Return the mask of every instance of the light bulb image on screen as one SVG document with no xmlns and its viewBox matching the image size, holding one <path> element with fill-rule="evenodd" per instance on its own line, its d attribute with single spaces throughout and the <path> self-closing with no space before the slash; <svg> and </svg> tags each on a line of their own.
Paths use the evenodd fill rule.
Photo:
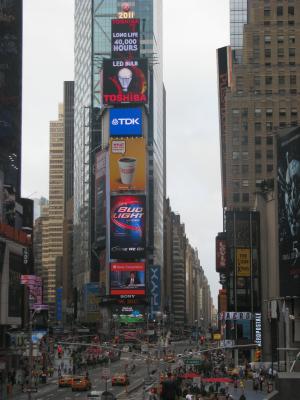
<svg viewBox="0 0 300 400">
<path fill-rule="evenodd" d="M 132 72 L 130 69 L 126 68 L 123 68 L 119 70 L 118 75 L 118 79 L 121 85 L 124 92 L 127 92 L 129 86 L 132 79 Z"/>
</svg>

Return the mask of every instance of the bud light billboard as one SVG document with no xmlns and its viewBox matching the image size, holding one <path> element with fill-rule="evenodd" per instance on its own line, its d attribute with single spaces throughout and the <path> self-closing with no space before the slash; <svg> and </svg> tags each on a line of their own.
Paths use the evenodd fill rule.
<svg viewBox="0 0 300 400">
<path fill-rule="evenodd" d="M 110 114 L 109 124 L 110 128 L 110 137 L 142 137 L 142 108 L 113 108 L 109 110 Z"/>
<path fill-rule="evenodd" d="M 110 295 L 134 295 L 145 296 L 145 263 L 141 262 L 123 263 L 118 262 L 116 263 L 110 263 Z"/>
<path fill-rule="evenodd" d="M 110 259 L 120 259 L 145 258 L 145 196 L 123 195 L 125 196 L 115 196 L 111 197 L 110 234 Z"/>
<path fill-rule="evenodd" d="M 105 105 L 133 103 L 134 104 L 144 104 L 148 102 L 148 64 L 147 59 L 124 60 L 119 60 L 103 59 L 103 104 Z"/>
</svg>

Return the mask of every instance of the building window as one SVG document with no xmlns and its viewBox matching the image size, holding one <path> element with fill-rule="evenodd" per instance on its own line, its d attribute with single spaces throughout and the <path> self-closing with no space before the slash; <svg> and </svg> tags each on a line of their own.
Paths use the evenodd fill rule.
<svg viewBox="0 0 300 400">
<path fill-rule="evenodd" d="M 271 89 L 267 89 L 266 91 L 266 95 L 272 95 L 272 90 Z"/>
<path fill-rule="evenodd" d="M 266 155 L 267 153 L 267 159 L 273 159 L 273 150 L 267 150 Z"/>
<path fill-rule="evenodd" d="M 261 137 L 260 136 L 256 136 L 255 139 L 255 145 L 261 145 Z"/>
<path fill-rule="evenodd" d="M 279 110 L 279 114 L 281 117 L 285 117 L 286 115 L 286 108 L 280 108 Z"/>
<path fill-rule="evenodd" d="M 261 123 L 259 122 L 255 122 L 255 133 L 258 132 L 262 131 L 261 130 Z"/>
<path fill-rule="evenodd" d="M 268 108 L 267 110 L 266 108 L 266 116 L 268 117 L 272 117 L 273 113 L 273 112 L 272 108 Z"/>
<path fill-rule="evenodd" d="M 243 151 L 242 154 L 242 158 L 243 160 L 247 160 L 248 158 L 248 152 L 247 151 Z"/>
<path fill-rule="evenodd" d="M 240 114 L 240 110 L 238 109 L 232 109 L 232 114 L 235 116 Z"/>
<path fill-rule="evenodd" d="M 290 84 L 294 85 L 295 84 L 297 83 L 297 79 L 296 75 L 290 75 Z"/>
<path fill-rule="evenodd" d="M 238 202 L 240 201 L 240 193 L 233 193 L 233 202 L 237 203 Z"/>
<path fill-rule="evenodd" d="M 265 34 L 264 39 L 265 44 L 270 44 L 271 42 L 271 36 L 267 35 L 266 36 Z"/>
<path fill-rule="evenodd" d="M 245 175 L 243 174 L 248 174 L 249 170 L 249 168 L 248 164 L 242 164 L 242 174 Z"/>
<path fill-rule="evenodd" d="M 281 128 L 285 128 L 286 126 L 286 122 L 284 121 L 280 121 L 279 124 L 280 129 Z"/>
<path fill-rule="evenodd" d="M 297 108 L 292 108 L 291 111 L 291 116 L 293 117 L 297 117 Z"/>
<path fill-rule="evenodd" d="M 235 136 L 234 135 L 232 141 L 233 145 L 237 146 L 238 144 L 239 146 L 239 137 Z"/>
<path fill-rule="evenodd" d="M 242 193 L 242 201 L 245 202 L 249 202 L 249 193 Z"/>
<path fill-rule="evenodd" d="M 265 57 L 269 57 L 267 58 L 271 57 L 271 49 L 265 49 Z"/>
<path fill-rule="evenodd" d="M 256 164 L 255 167 L 255 172 L 257 173 L 261 173 L 262 171 L 262 165 L 260 164 Z"/>
<path fill-rule="evenodd" d="M 261 151 L 260 150 L 256 150 L 255 153 L 255 159 L 261 159 Z"/>
<path fill-rule="evenodd" d="M 296 121 L 292 121 L 291 124 L 291 126 L 295 127 L 293 126 L 298 126 L 298 122 Z"/>
<path fill-rule="evenodd" d="M 297 94 L 297 89 L 293 88 L 290 89 L 290 94 L 295 95 Z"/>
<path fill-rule="evenodd" d="M 295 57 L 295 50 L 296 52 L 295 48 L 289 48 L 289 57 Z"/>
<path fill-rule="evenodd" d="M 273 172 L 273 164 L 267 164 L 267 172 L 269 173 Z"/>
<path fill-rule="evenodd" d="M 281 95 L 285 95 L 286 94 L 286 90 L 284 89 L 279 89 L 278 93 Z"/>
<path fill-rule="evenodd" d="M 293 20 L 289 20 L 288 23 L 289 26 L 294 26 L 295 25 L 295 21 Z"/>
<path fill-rule="evenodd" d="M 278 78 L 278 83 L 280 84 L 284 84 L 285 82 L 285 76 L 281 75 L 279 75 Z"/>
<path fill-rule="evenodd" d="M 248 187 L 249 185 L 249 181 L 247 180 L 242 180 L 242 186 L 244 187 Z"/>
<path fill-rule="evenodd" d="M 277 37 L 277 43 L 279 44 L 283 44 L 284 42 L 284 36 L 281 36 L 281 35 Z"/>
<path fill-rule="evenodd" d="M 266 141 L 267 145 L 272 145 L 273 143 L 273 137 L 271 136 L 267 136 Z"/>
<path fill-rule="evenodd" d="M 260 76 L 255 76 L 254 79 L 254 86 L 259 87 L 260 85 Z"/>
<path fill-rule="evenodd" d="M 241 139 L 242 145 L 247 145 L 248 143 L 248 136 L 242 136 L 242 141 Z"/>
<path fill-rule="evenodd" d="M 273 125 L 271 121 L 267 121 L 269 122 L 266 122 L 266 129 L 268 132 L 272 131 L 273 127 Z"/>
<path fill-rule="evenodd" d="M 255 117 L 261 117 L 261 109 L 260 108 L 256 108 L 255 111 Z"/>
<path fill-rule="evenodd" d="M 239 165 L 233 165 L 232 168 L 232 175 L 235 176 L 239 175 Z"/>
<path fill-rule="evenodd" d="M 294 16 L 295 15 L 294 12 L 294 6 L 288 6 L 288 15 L 290 16 Z"/>
<path fill-rule="evenodd" d="M 272 84 L 272 76 L 266 76 L 265 78 L 265 82 L 267 85 Z"/>
<path fill-rule="evenodd" d="M 277 6 L 277 16 L 283 16 L 283 6 Z"/>
<path fill-rule="evenodd" d="M 280 58 L 284 57 L 284 48 L 279 48 L 278 47 L 277 52 L 278 57 L 280 57 Z"/>
<path fill-rule="evenodd" d="M 239 160 L 239 152 L 235 151 L 233 151 L 232 154 L 232 160 Z"/>
<path fill-rule="evenodd" d="M 289 38 L 289 44 L 295 44 L 295 36 L 294 35 L 290 35 Z"/>
<path fill-rule="evenodd" d="M 277 26 L 283 26 L 283 21 L 282 20 L 278 20 L 277 22 Z"/>
<path fill-rule="evenodd" d="M 238 180 L 233 180 L 232 182 L 232 186 L 233 190 L 239 190 L 240 188 L 240 181 Z"/>
</svg>

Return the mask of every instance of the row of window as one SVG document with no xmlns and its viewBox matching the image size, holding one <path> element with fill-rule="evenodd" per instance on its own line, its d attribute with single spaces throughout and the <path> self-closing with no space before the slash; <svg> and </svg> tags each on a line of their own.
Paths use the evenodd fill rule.
<svg viewBox="0 0 300 400">
<path fill-rule="evenodd" d="M 272 54 L 272 49 L 270 48 L 265 48 L 264 50 L 264 54 L 266 58 L 271 58 Z M 277 57 L 282 58 L 285 56 L 285 49 L 283 48 L 278 48 L 277 51 Z M 288 51 L 288 56 L 291 57 L 295 57 L 296 55 L 296 49 L 294 48 L 289 48 Z M 256 53 L 257 58 L 258 57 L 258 53 Z"/>
<path fill-rule="evenodd" d="M 284 8 L 282 5 L 278 5 L 276 9 L 276 15 L 279 16 L 284 16 L 285 12 L 284 13 Z M 295 14 L 295 10 L 294 6 L 288 6 L 287 9 L 287 14 L 289 17 L 293 17 Z M 264 10 L 264 16 L 267 17 L 271 16 L 271 11 L 272 11 L 270 7 L 265 7 Z"/>
<path fill-rule="evenodd" d="M 275 23 L 276 22 L 277 26 L 283 27 L 281 26 L 285 25 L 283 24 L 287 22 L 289 26 L 294 26 L 296 21 L 292 20 L 285 21 L 279 20 L 275 21 L 272 21 L 272 23 Z M 267 20 L 264 21 L 264 26 L 270 26 L 271 24 L 271 21 Z"/>
<path fill-rule="evenodd" d="M 240 170 L 242 174 L 243 175 L 248 175 L 249 173 L 249 165 L 247 164 L 243 164 L 241 165 L 232 165 L 232 175 L 235 176 L 236 176 L 240 175 Z M 256 164 L 255 167 L 255 173 L 259 174 L 263 172 L 263 169 L 261 164 Z M 271 164 L 267 164 L 266 169 L 267 172 L 269 173 L 273 172 L 273 164 L 269 163 Z"/>
<path fill-rule="evenodd" d="M 236 161 L 242 159 L 242 160 L 246 160 L 249 158 L 249 154 L 248 151 L 243 151 L 241 152 L 237 151 L 233 151 L 232 154 L 232 160 Z M 273 150 L 271 149 L 267 149 L 265 154 L 267 159 L 272 160 L 273 158 Z M 262 151 L 260 150 L 255 150 L 255 159 L 261 159 L 262 157 Z"/>
<path fill-rule="evenodd" d="M 278 35 L 277 38 L 277 44 L 284 44 L 286 38 L 288 39 L 288 43 L 290 44 L 294 44 L 296 43 L 296 39 L 295 35 L 290 35 L 287 37 L 283 35 Z M 271 35 L 264 35 L 264 43 L 267 45 L 271 44 Z M 253 38 L 254 44 L 259 44 L 259 36 L 254 36 L 254 40 Z"/>
<path fill-rule="evenodd" d="M 263 111 L 261 108 L 255 108 L 254 113 L 255 118 L 257 119 L 262 117 Z M 279 116 L 284 117 L 288 115 L 288 113 L 287 108 L 283 107 L 279 107 Z M 266 117 L 272 117 L 273 115 L 273 110 L 271 107 L 265 109 L 265 113 Z M 293 117 L 297 117 L 298 113 L 297 108 L 291 108 L 290 111 L 290 116 Z M 232 114 L 235 118 L 236 117 L 240 114 L 240 110 L 238 109 L 232 109 Z M 243 118 L 247 118 L 248 116 L 248 112 L 247 110 L 243 110 L 241 114 Z"/>
<path fill-rule="evenodd" d="M 232 141 L 233 145 L 239 145 L 240 141 L 240 138 L 237 136 L 233 136 L 233 140 Z M 248 145 L 248 136 L 242 136 L 241 139 L 241 144 L 244 145 Z M 255 136 L 255 144 L 257 145 L 261 145 L 262 143 L 262 137 L 260 136 Z M 266 139 L 266 144 L 269 145 L 273 145 L 273 137 L 271 136 L 267 136 Z"/>
<path fill-rule="evenodd" d="M 233 193 L 233 202 L 236 203 L 240 202 L 240 201 L 249 203 L 249 193 Z"/>
</svg>

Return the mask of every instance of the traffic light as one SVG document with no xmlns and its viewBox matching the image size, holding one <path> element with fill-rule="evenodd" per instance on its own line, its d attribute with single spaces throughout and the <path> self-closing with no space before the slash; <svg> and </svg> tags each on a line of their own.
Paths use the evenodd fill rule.
<svg viewBox="0 0 300 400">
<path fill-rule="evenodd" d="M 260 362 L 261 360 L 261 350 L 257 349 L 255 352 L 255 360 L 253 361 L 257 362 Z"/>
</svg>

